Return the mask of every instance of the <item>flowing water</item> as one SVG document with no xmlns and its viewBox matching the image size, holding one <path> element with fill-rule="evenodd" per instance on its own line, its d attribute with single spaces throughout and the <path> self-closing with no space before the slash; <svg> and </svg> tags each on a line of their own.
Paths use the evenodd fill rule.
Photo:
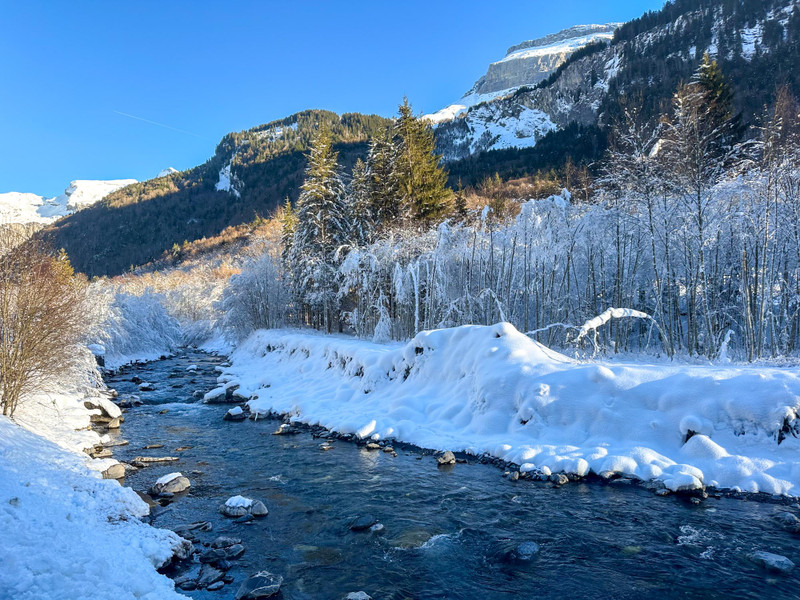
<svg viewBox="0 0 800 600">
<path fill-rule="evenodd" d="M 558 488 L 549 483 L 506 480 L 496 467 L 474 463 L 438 469 L 433 457 L 413 450 L 398 450 L 398 457 L 337 440 L 329 452 L 309 432 L 288 436 L 272 436 L 280 422 L 274 419 L 238 422 L 221 420 L 229 406 L 204 404 L 191 394 L 215 388 L 220 358 L 191 351 L 172 358 L 133 367 L 106 379 L 123 397 L 136 392 L 146 404 L 128 410 L 120 435 L 131 443 L 115 449 L 115 457 L 125 461 L 137 456 L 180 456 L 179 462 L 146 467 L 128 476 L 124 484 L 144 493 L 161 475 L 178 470 L 190 478 L 192 487 L 165 506 L 154 509 L 153 525 L 169 528 L 196 521 L 212 521 L 213 531 L 198 534 L 197 547 L 221 534 L 241 538 L 246 551 L 228 572 L 235 580 L 218 591 L 196 590 L 183 593 L 195 598 L 232 598 L 244 578 L 262 569 L 284 576 L 283 599 L 338 599 L 361 589 L 377 600 L 453 598 L 464 599 L 560 598 L 722 598 L 800 598 L 800 566 L 787 575 L 771 573 L 747 560 L 749 552 L 766 549 L 800 562 L 800 538 L 782 530 L 773 519 L 778 511 L 800 512 L 796 506 L 728 498 L 709 499 L 697 505 L 679 497 L 660 497 L 636 485 L 575 482 Z M 235 494 L 263 500 L 271 511 L 267 517 L 239 525 L 217 513 L 219 505 Z M 384 526 L 380 532 L 353 532 L 348 528 L 352 518 L 371 514 Z M 539 545 L 539 551 L 529 561 L 515 557 L 512 550 L 528 540 Z M 154 392 L 138 392 L 134 375 L 154 384 Z M 145 445 L 159 443 L 164 448 L 143 451 Z M 186 370 L 192 363 L 199 368 L 193 373 Z M 180 576 L 186 566 L 171 575 Z"/>
</svg>

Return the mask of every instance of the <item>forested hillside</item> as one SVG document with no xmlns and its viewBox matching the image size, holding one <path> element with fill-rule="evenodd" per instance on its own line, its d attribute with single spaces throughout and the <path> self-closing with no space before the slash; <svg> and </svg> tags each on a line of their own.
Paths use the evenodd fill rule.
<svg viewBox="0 0 800 600">
<path fill-rule="evenodd" d="M 213 156 L 204 164 L 189 170 L 131 185 L 112 193 L 100 203 L 58 222 L 44 232 L 55 245 L 66 249 L 75 268 L 90 276 L 119 274 L 134 266 L 152 261 L 175 244 L 215 235 L 227 227 L 253 221 L 256 217 L 270 215 L 287 197 L 293 200 L 297 198 L 306 162 L 305 155 L 311 137 L 321 124 L 329 130 L 343 166 L 349 170 L 358 157 L 365 157 L 367 140 L 385 131 L 390 120 L 381 117 L 351 113 L 340 116 L 327 111 L 311 110 L 245 131 L 226 135 L 218 145 Z"/>
</svg>

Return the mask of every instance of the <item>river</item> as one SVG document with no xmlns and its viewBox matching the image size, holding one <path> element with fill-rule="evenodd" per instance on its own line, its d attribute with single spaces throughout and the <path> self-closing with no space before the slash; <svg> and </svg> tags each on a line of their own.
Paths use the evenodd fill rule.
<svg viewBox="0 0 800 600">
<path fill-rule="evenodd" d="M 773 515 L 788 508 L 778 503 L 712 497 L 697 505 L 687 498 L 658 496 L 643 487 L 623 481 L 611 484 L 575 482 L 559 487 L 550 483 L 507 480 L 495 466 L 473 463 L 438 469 L 434 457 L 413 449 L 397 449 L 397 456 L 336 440 L 329 451 L 309 432 L 276 436 L 279 419 L 233 422 L 221 420 L 229 406 L 204 404 L 192 394 L 213 389 L 222 358 L 188 350 L 174 357 L 130 367 L 107 378 L 107 385 L 118 390 L 121 399 L 137 393 L 145 403 L 127 411 L 120 435 L 131 443 L 114 449 L 116 458 L 127 462 L 138 456 L 178 456 L 178 462 L 145 467 L 127 477 L 124 484 L 144 493 L 162 475 L 178 470 L 190 479 L 192 488 L 153 509 L 153 525 L 172 529 L 191 522 L 211 521 L 213 530 L 195 533 L 198 549 L 221 534 L 240 538 L 246 551 L 227 571 L 233 581 L 218 591 L 192 590 L 183 592 L 194 598 L 231 598 L 247 576 L 264 569 L 283 576 L 283 599 L 342 599 L 350 592 L 363 590 L 376 600 L 427 599 L 598 598 L 680 597 L 685 598 L 797 598 L 800 591 L 800 567 L 786 575 L 767 572 L 746 558 L 753 550 L 766 550 L 797 559 L 800 538 L 779 528 Z M 236 494 L 265 501 L 270 515 L 241 525 L 220 515 L 217 507 Z M 371 514 L 383 527 L 380 531 L 354 532 L 348 526 L 354 518 Z M 535 542 L 539 550 L 528 559 L 513 551 L 523 542 Z M 183 564 L 168 574 L 177 578 L 197 571 L 198 564 Z M 151 383 L 154 391 L 140 392 L 134 377 Z M 163 448 L 143 450 L 152 444 L 163 444 Z"/>
</svg>

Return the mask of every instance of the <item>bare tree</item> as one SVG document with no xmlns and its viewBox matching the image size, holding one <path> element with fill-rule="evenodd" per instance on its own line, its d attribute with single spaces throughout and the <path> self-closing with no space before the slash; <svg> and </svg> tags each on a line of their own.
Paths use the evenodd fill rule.
<svg viewBox="0 0 800 600">
<path fill-rule="evenodd" d="M 70 372 L 76 356 L 75 347 L 80 341 L 88 325 L 85 308 L 86 296 L 86 278 L 76 278 L 65 254 L 54 254 L 41 245 L 32 241 L 20 244 L 6 236 L 0 241 L 0 404 L 4 416 L 12 416 L 24 396 L 56 381 L 60 375 Z"/>
</svg>

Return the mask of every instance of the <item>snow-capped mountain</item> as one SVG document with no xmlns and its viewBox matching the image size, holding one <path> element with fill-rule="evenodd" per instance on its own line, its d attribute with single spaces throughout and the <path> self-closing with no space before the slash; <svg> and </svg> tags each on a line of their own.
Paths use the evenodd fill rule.
<svg viewBox="0 0 800 600">
<path fill-rule="evenodd" d="M 619 23 L 610 23 L 601 25 L 578 25 L 544 37 L 523 42 L 509 48 L 504 58 L 490 64 L 486 74 L 476 81 L 470 90 L 457 102 L 427 116 L 428 120 L 435 123 L 451 120 L 472 106 L 511 94 L 523 86 L 533 86 L 545 79 L 562 64 L 575 51 L 593 42 L 610 40 Z"/>
<path fill-rule="evenodd" d="M 709 4 L 687 0 L 682 3 L 685 13 L 675 16 L 666 9 L 625 25 L 579 26 L 510 48 L 505 58 L 490 65 L 489 70 L 460 101 L 427 117 L 435 126 L 438 150 L 447 162 L 463 159 L 480 152 L 510 148 L 532 148 L 547 134 L 574 124 L 586 127 L 606 125 L 619 111 L 619 99 L 629 93 L 643 97 L 649 110 L 658 105 L 649 98 L 668 98 L 680 81 L 689 78 L 706 51 L 717 60 L 734 83 L 758 76 L 769 80 L 761 89 L 775 89 L 779 72 L 794 61 L 791 49 L 800 21 L 800 0 L 764 0 L 763 4 L 734 5 L 735 11 L 722 2 Z M 764 99 L 751 89 L 743 89 L 739 95 L 746 121 L 763 108 Z"/>
<path fill-rule="evenodd" d="M 134 179 L 121 179 L 117 180 L 73 180 L 62 194 L 51 199 L 31 193 L 22 193 L 16 192 L 0 193 L 0 224 L 17 223 L 32 223 L 47 224 L 92 205 L 114 191 L 128 185 L 138 182 Z"/>
<path fill-rule="evenodd" d="M 172 167 L 168 167 L 168 168 L 162 170 L 157 174 L 155 178 L 159 178 L 163 177 L 179 172 L 178 170 Z"/>
</svg>

